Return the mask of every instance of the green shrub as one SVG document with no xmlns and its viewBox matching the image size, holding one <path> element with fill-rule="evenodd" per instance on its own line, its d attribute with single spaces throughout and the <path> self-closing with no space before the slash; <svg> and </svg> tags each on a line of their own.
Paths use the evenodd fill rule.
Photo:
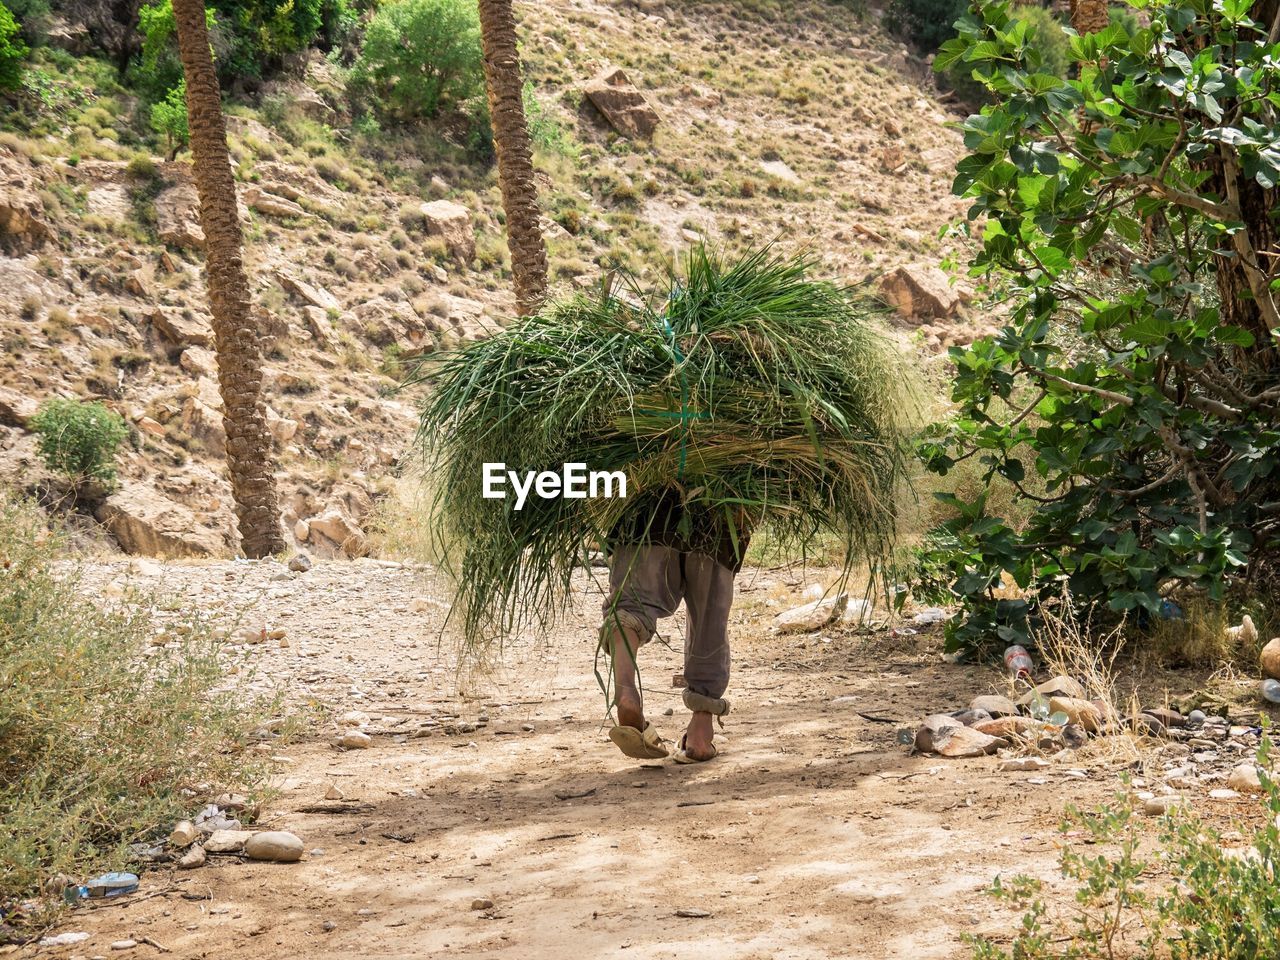
<svg viewBox="0 0 1280 960">
<path fill-rule="evenodd" d="M 116 478 L 114 459 L 117 449 L 129 434 L 124 419 L 100 403 L 56 398 L 45 402 L 30 422 L 29 427 L 38 437 L 38 451 L 49 469 L 68 475 L 76 482 L 99 481 L 111 487 Z"/>
<path fill-rule="evenodd" d="M 1027 22 L 1031 28 L 1030 41 L 1039 51 L 1041 58 L 1041 70 L 1057 77 L 1066 78 L 1073 62 L 1069 37 L 1062 22 L 1050 9 L 1035 5 L 1015 6 L 1012 10 L 1013 17 Z"/>
<path fill-rule="evenodd" d="M 15 91 L 21 88 L 24 63 L 29 50 L 26 44 L 17 36 L 19 27 L 10 10 L 0 1 L 0 91 Z"/>
<path fill-rule="evenodd" d="M 1258 756 L 1263 792 L 1260 825 L 1244 832 L 1245 850 L 1232 850 L 1216 827 L 1179 810 L 1162 819 L 1156 849 L 1149 849 L 1132 794 L 1121 795 L 1114 804 L 1086 813 L 1070 807 L 1061 828 L 1064 835 L 1081 837 L 1088 852 L 1067 843 L 1060 856 L 1061 871 L 1077 888 L 1066 910 L 1057 910 L 1043 899 L 1041 881 L 1020 875 L 1006 883 L 998 877 L 990 893 L 1026 911 L 1011 941 L 971 937 L 975 960 L 1197 960 L 1259 960 L 1280 956 L 1280 889 L 1274 881 L 1280 868 L 1280 789 L 1267 771 L 1271 742 L 1265 735 Z"/>
<path fill-rule="evenodd" d="M 188 116 L 185 102 L 186 84 L 184 78 L 177 86 L 170 90 L 163 100 L 152 105 L 150 115 L 151 126 L 157 134 L 164 137 L 168 159 L 173 160 L 177 154 L 189 142 Z"/>
<path fill-rule="evenodd" d="M 483 78 L 477 5 L 469 0 L 400 0 L 380 8 L 368 25 L 353 77 L 358 88 L 366 93 L 385 114 L 405 122 L 434 117 L 442 107 L 461 104 L 483 92 Z"/>
<path fill-rule="evenodd" d="M 893 32 L 911 41 L 924 50 L 931 51 L 938 49 L 944 42 L 955 36 L 954 23 L 968 10 L 969 0 L 891 0 L 887 10 L 886 23 Z"/>
<path fill-rule="evenodd" d="M 131 867 L 129 843 L 163 838 L 176 818 L 192 814 L 209 797 L 229 789 L 254 788 L 261 770 L 247 764 L 242 741 L 258 710 L 246 710 L 233 692 L 213 692 L 226 679 L 216 645 L 204 625 L 193 620 L 169 625 L 161 635 L 149 602 L 111 605 L 96 591 L 84 592 L 61 558 L 61 537 L 48 535 L 42 514 L 33 507 L 0 499 L 0 689 L 0 863 L 0 903 L 33 893 L 58 873 L 84 878 L 103 870 Z M 168 641 L 163 648 L 153 645 L 158 633 Z M 186 792 L 201 783 L 199 796 Z"/>
<path fill-rule="evenodd" d="M 157 0 L 141 7 L 139 11 L 139 28 L 144 38 L 139 65 L 134 75 L 144 94 L 155 103 L 162 102 L 184 79 L 183 68 L 178 54 L 176 28 L 171 0 Z M 206 19 L 210 30 L 214 30 L 218 23 L 212 9 L 206 8 Z"/>
</svg>

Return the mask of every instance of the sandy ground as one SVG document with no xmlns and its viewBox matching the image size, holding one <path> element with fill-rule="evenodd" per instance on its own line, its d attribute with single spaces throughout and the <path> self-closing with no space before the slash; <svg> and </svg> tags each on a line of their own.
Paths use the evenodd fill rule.
<svg viewBox="0 0 1280 960">
<path fill-rule="evenodd" d="M 276 563 L 135 564 L 119 561 L 89 568 L 88 586 L 114 593 L 125 578 L 161 589 L 220 621 L 283 628 L 286 641 L 233 648 L 227 658 L 242 665 L 227 681 L 250 693 L 277 689 L 308 719 L 300 738 L 263 747 L 275 758 L 277 794 L 263 808 L 261 822 L 301 835 L 309 852 L 298 865 L 260 864 L 220 856 L 198 871 L 151 870 L 134 902 L 73 912 L 63 928 L 93 935 L 75 947 L 39 950 L 41 956 L 113 956 L 112 941 L 148 938 L 180 957 L 241 958 L 328 957 L 680 958 L 711 953 L 720 960 L 968 957 L 963 933 L 1011 931 L 1012 917 L 980 893 L 1000 871 L 1055 875 L 1055 826 L 1065 802 L 1101 799 L 1115 786 L 1111 772 L 1080 779 L 1065 762 L 1039 774 L 997 773 L 997 759 L 951 760 L 911 755 L 895 742 L 895 728 L 1001 687 L 994 669 L 942 664 L 937 635 L 860 634 L 842 629 L 797 638 L 769 636 L 771 615 L 797 601 L 812 572 L 744 571 L 735 612 L 732 705 L 716 762 L 690 767 L 627 760 L 608 743 L 603 698 L 592 671 L 598 588 L 584 575 L 578 610 L 556 635 L 508 647 L 502 668 L 460 678 L 454 657 L 437 642 L 447 595 L 428 570 L 379 562 L 323 563 L 295 576 Z M 677 737 L 688 717 L 670 680 L 681 664 L 679 618 L 641 658 L 650 714 L 668 738 Z M 339 716 L 353 709 L 369 715 L 370 749 L 341 751 L 332 744 Z M 141 942 L 134 954 L 158 954 L 157 946 Z M 471 909 L 476 899 L 492 899 L 491 909 Z M 345 799 L 324 800 L 331 786 Z"/>
</svg>

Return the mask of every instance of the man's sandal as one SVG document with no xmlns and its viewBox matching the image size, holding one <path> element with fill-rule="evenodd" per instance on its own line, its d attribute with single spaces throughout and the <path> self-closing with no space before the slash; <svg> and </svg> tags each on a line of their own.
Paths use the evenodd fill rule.
<svg viewBox="0 0 1280 960">
<path fill-rule="evenodd" d="M 636 759 L 662 759 L 671 754 L 668 746 L 651 722 L 646 721 L 643 731 L 630 726 L 616 725 L 610 730 L 609 737 L 624 755 Z"/>
<path fill-rule="evenodd" d="M 706 712 L 714 715 L 722 729 L 724 725 L 723 716 L 728 714 L 730 709 L 729 701 L 722 698 L 711 698 L 686 689 L 683 695 L 683 700 L 686 707 L 693 712 Z M 718 750 L 713 741 L 711 757 L 697 758 L 689 755 L 686 748 L 687 733 L 680 738 L 677 751 L 671 756 L 674 762 L 682 764 L 694 764 L 708 761 L 718 756 Z"/>
</svg>

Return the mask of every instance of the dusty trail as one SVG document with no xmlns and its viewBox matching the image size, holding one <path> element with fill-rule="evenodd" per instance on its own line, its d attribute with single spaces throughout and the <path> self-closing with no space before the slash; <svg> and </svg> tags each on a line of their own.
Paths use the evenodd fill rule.
<svg viewBox="0 0 1280 960">
<path fill-rule="evenodd" d="M 995 773 L 995 758 L 959 762 L 909 756 L 894 741 L 894 724 L 863 719 L 859 713 L 906 722 L 993 688 L 999 677 L 987 669 L 942 666 L 928 642 L 834 632 L 801 638 L 767 637 L 771 600 L 793 601 L 802 582 L 776 573 L 747 573 L 735 612 L 735 669 L 722 758 L 704 767 L 642 766 L 619 755 L 606 740 L 601 696 L 592 673 L 594 603 L 585 586 L 579 615 L 546 644 L 518 643 L 501 670 L 469 679 L 461 696 L 453 660 L 436 645 L 443 593 L 422 570 L 367 561 L 319 564 L 308 573 L 289 577 L 278 564 L 211 563 L 150 566 L 128 579 L 163 588 L 226 620 L 228 600 L 254 598 L 243 622 L 284 627 L 289 647 L 263 643 L 233 652 L 248 665 L 228 679 L 248 689 L 282 688 L 295 708 L 320 707 L 302 741 L 265 747 L 277 760 L 279 794 L 262 814 L 264 822 L 299 833 L 310 852 L 300 865 L 253 864 L 220 857 L 196 872 L 148 872 L 141 893 L 173 889 L 146 901 L 75 913 L 64 928 L 89 931 L 90 941 L 42 955 L 105 956 L 112 940 L 149 937 L 181 957 L 243 958 L 338 957 L 666 958 L 714 952 L 717 958 L 948 958 L 968 956 L 961 933 L 1010 929 L 1009 916 L 980 894 L 997 871 L 1023 870 L 1051 877 L 1056 859 L 1052 828 L 1066 800 L 1086 801 L 1105 792 L 1104 781 L 1070 779 L 1058 764 L 1031 784 L 1028 775 Z M 677 626 L 672 647 L 650 646 L 643 664 L 650 713 L 668 738 L 677 735 L 688 717 L 669 682 L 679 663 Z M 331 746 L 332 718 L 350 709 L 369 714 L 372 748 L 342 752 Z M 90 568 L 90 587 L 123 583 L 124 561 Z M 492 899 L 492 909 L 472 910 L 477 898 Z M 339 812 L 301 813 L 319 804 Z M 323 799 L 337 785 L 345 800 Z"/>
</svg>

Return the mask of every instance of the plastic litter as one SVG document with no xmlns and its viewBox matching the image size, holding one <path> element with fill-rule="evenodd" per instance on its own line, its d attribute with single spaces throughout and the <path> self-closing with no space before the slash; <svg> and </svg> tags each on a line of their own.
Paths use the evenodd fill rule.
<svg viewBox="0 0 1280 960">
<path fill-rule="evenodd" d="M 137 891 L 139 883 L 138 877 L 134 874 L 122 872 L 110 872 L 102 875 L 77 888 L 80 898 L 111 898 L 126 895 Z"/>
<path fill-rule="evenodd" d="M 1004 652 L 1004 660 L 1006 667 L 1010 673 L 1018 677 L 1029 677 L 1033 666 L 1033 662 L 1028 652 L 1020 645 L 1015 645 L 1008 646 Z"/>
<path fill-rule="evenodd" d="M 926 625 L 941 622 L 947 619 L 947 614 L 945 610 L 939 607 L 931 607 L 920 610 L 913 618 L 913 622 L 918 625 Z"/>
<path fill-rule="evenodd" d="M 1262 697 L 1269 702 L 1280 704 L 1280 681 L 1268 678 L 1262 681 L 1261 688 Z"/>
</svg>

